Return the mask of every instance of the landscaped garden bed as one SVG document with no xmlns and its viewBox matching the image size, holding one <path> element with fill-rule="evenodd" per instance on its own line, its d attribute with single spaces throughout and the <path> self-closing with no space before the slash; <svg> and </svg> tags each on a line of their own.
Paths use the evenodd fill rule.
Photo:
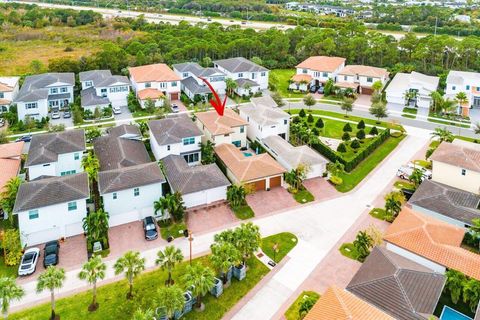
<svg viewBox="0 0 480 320">
<path fill-rule="evenodd" d="M 299 320 L 303 319 L 308 312 L 318 300 L 321 296 L 319 294 L 313 291 L 303 291 L 292 304 L 287 310 L 284 315 L 287 320 Z"/>
<path fill-rule="evenodd" d="M 275 262 L 278 263 L 297 245 L 298 241 L 297 237 L 293 233 L 284 232 L 263 238 L 261 246 L 262 251 Z"/>
<path fill-rule="evenodd" d="M 369 213 L 371 216 L 377 219 L 381 220 L 385 220 L 386 218 L 386 213 L 385 209 L 381 208 L 373 208 Z"/>
<path fill-rule="evenodd" d="M 235 215 L 238 219 L 243 220 L 249 219 L 254 217 L 254 213 L 251 207 L 247 205 L 241 205 L 243 206 L 236 207 L 232 209 Z"/>
</svg>

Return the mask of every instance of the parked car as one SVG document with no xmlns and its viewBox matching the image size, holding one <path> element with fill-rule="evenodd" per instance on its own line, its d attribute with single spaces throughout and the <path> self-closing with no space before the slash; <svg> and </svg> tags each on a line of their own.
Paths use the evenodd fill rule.
<svg viewBox="0 0 480 320">
<path fill-rule="evenodd" d="M 51 117 L 53 119 L 60 119 L 60 112 L 58 110 L 54 110 L 53 112 L 52 110 Z"/>
<path fill-rule="evenodd" d="M 421 170 L 425 176 L 429 179 L 432 177 L 432 172 L 424 167 L 420 166 L 420 165 L 410 162 L 406 165 L 410 168 L 415 169 L 415 168 Z"/>
<path fill-rule="evenodd" d="M 212 21 L 212 19 L 211 18 L 207 18 L 207 21 Z"/>
<path fill-rule="evenodd" d="M 45 246 L 44 250 L 43 265 L 46 269 L 49 266 L 54 266 L 58 264 L 59 260 L 59 249 L 60 245 L 58 240 L 54 240 L 46 243 Z"/>
<path fill-rule="evenodd" d="M 26 250 L 22 257 L 21 262 L 19 266 L 18 273 L 19 276 L 24 276 L 32 274 L 35 272 L 38 261 L 40 254 L 40 249 L 35 247 L 34 248 L 30 248 Z"/>
<path fill-rule="evenodd" d="M 324 87 L 323 86 L 319 86 L 317 93 L 322 94 L 324 93 Z"/>
<path fill-rule="evenodd" d="M 32 136 L 31 135 L 28 135 L 20 137 L 15 140 L 17 142 L 23 141 L 26 142 L 30 142 L 32 138 Z"/>
<path fill-rule="evenodd" d="M 112 107 L 113 113 L 116 114 L 121 114 L 121 108 L 117 106 L 113 106 L 115 107 Z"/>
<path fill-rule="evenodd" d="M 5 124 L 5 119 L 4 118 L 0 118 L 0 127 L 3 127 Z"/>
<path fill-rule="evenodd" d="M 171 107 L 173 113 L 177 113 L 179 112 L 179 108 L 177 104 L 172 104 Z"/>
<path fill-rule="evenodd" d="M 318 89 L 316 85 L 311 85 L 309 91 L 311 93 L 315 93 L 317 90 Z"/>
<path fill-rule="evenodd" d="M 149 216 L 143 219 L 143 226 L 146 240 L 154 240 L 158 238 L 158 232 L 155 220 L 152 216 Z"/>
<path fill-rule="evenodd" d="M 246 24 L 246 21 L 241 21 L 241 24 L 244 25 Z"/>
<path fill-rule="evenodd" d="M 397 176 L 404 180 L 409 180 L 409 178 L 412 174 L 414 170 L 414 168 L 410 167 L 407 165 L 408 166 L 403 166 L 399 168 L 397 172 Z M 422 172 L 422 181 L 426 179 L 431 179 L 431 173 Z"/>
<path fill-rule="evenodd" d="M 63 116 L 63 118 L 67 119 L 65 118 L 71 118 L 71 112 L 69 110 L 65 110 L 67 111 L 64 111 Z"/>
</svg>

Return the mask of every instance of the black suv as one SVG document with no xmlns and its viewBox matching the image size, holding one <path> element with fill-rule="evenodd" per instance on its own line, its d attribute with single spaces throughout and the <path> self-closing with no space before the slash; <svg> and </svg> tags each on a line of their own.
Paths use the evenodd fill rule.
<svg viewBox="0 0 480 320">
<path fill-rule="evenodd" d="M 158 233 L 156 224 L 155 219 L 151 216 L 149 216 L 143 219 L 143 226 L 146 240 L 154 240 L 158 238 Z"/>
<path fill-rule="evenodd" d="M 48 242 L 45 244 L 44 253 L 43 265 L 46 269 L 49 266 L 54 266 L 58 264 L 59 260 L 59 249 L 60 245 L 58 239 L 53 241 Z"/>
</svg>

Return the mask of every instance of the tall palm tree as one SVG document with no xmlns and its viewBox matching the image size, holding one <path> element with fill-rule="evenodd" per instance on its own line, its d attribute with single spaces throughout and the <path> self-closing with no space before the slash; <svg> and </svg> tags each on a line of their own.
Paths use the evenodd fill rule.
<svg viewBox="0 0 480 320">
<path fill-rule="evenodd" d="M 182 196 L 179 192 L 174 192 L 176 193 L 166 195 L 158 200 L 154 202 L 154 206 L 155 214 L 160 210 L 162 214 L 168 213 L 169 217 L 175 221 L 182 221 L 185 211 L 184 203 Z"/>
<path fill-rule="evenodd" d="M 305 180 L 308 172 L 308 166 L 304 164 L 300 164 L 296 167 L 298 168 L 293 169 L 285 174 L 285 179 L 288 184 L 297 190 L 301 188 L 304 180 Z"/>
<path fill-rule="evenodd" d="M 4 191 L 0 194 L 0 206 L 8 215 L 10 222 L 13 223 L 13 215 L 12 213 L 14 206 L 18 190 L 21 184 L 21 179 L 18 177 L 14 177 L 9 180 L 4 187 Z"/>
<path fill-rule="evenodd" d="M 169 202 L 170 198 L 168 197 L 160 197 L 158 201 L 154 201 L 154 212 L 156 216 L 159 211 L 162 213 L 162 216 L 165 216 L 166 213 L 168 213 Z"/>
<path fill-rule="evenodd" d="M 198 310 L 203 310 L 203 304 L 201 300 L 203 296 L 208 293 L 215 284 L 215 276 L 213 271 L 209 268 L 204 266 L 199 263 L 195 263 L 195 264 L 187 266 L 187 270 L 183 277 L 184 282 L 187 287 L 192 288 L 192 294 L 197 298 L 196 305 Z"/>
<path fill-rule="evenodd" d="M 415 168 L 412 173 L 409 177 L 409 181 L 413 182 L 415 186 L 415 188 L 418 188 L 423 179 L 423 174 L 421 170 L 417 168 Z"/>
<path fill-rule="evenodd" d="M 385 196 L 385 208 L 387 219 L 387 221 L 393 221 L 396 216 L 400 213 L 403 204 L 404 204 L 405 200 L 405 196 L 401 192 L 395 191 L 391 192 Z"/>
<path fill-rule="evenodd" d="M 11 301 L 16 300 L 20 300 L 24 296 L 25 292 L 22 287 L 17 284 L 14 278 L 10 277 L 0 277 L 0 297 L 2 312 L 4 319 L 8 319 L 8 311 Z"/>
<path fill-rule="evenodd" d="M 137 309 L 133 315 L 133 316 L 132 320 L 150 320 L 155 319 L 155 311 L 149 308 L 145 310 Z"/>
<path fill-rule="evenodd" d="M 141 258 L 139 252 L 127 251 L 123 256 L 118 259 L 114 265 L 115 274 L 117 275 L 121 273 L 125 273 L 125 276 L 129 284 L 129 291 L 127 295 L 127 299 L 131 299 L 133 296 L 133 284 L 134 278 L 140 274 L 141 272 L 145 270 L 145 258 Z"/>
<path fill-rule="evenodd" d="M 175 284 L 171 275 L 173 270 L 177 264 L 183 261 L 184 257 L 181 250 L 173 246 L 168 246 L 162 251 L 160 250 L 157 254 L 156 265 L 159 265 L 162 270 L 168 270 L 168 278 L 166 284 L 168 286 Z"/>
<path fill-rule="evenodd" d="M 38 279 L 36 291 L 40 293 L 47 289 L 50 291 L 51 299 L 51 318 L 52 320 L 56 318 L 55 309 L 55 289 L 60 289 L 63 285 L 65 278 L 65 270 L 62 268 L 59 269 L 50 265 L 46 270 L 46 271 L 41 274 Z"/>
<path fill-rule="evenodd" d="M 228 95 L 232 96 L 233 92 L 234 94 L 235 88 L 236 90 L 238 86 L 234 79 L 228 78 L 227 78 L 225 79 L 226 85 L 226 90 L 228 93 Z"/>
<path fill-rule="evenodd" d="M 97 211 L 89 213 L 86 217 L 83 218 L 83 230 L 87 233 L 88 241 L 92 243 L 96 241 L 101 241 L 105 245 L 108 241 L 109 218 L 109 214 L 101 209 Z"/>
<path fill-rule="evenodd" d="M 458 92 L 455 97 L 458 102 L 460 106 L 463 106 L 468 100 L 466 93 L 462 91 L 463 92 Z"/>
<path fill-rule="evenodd" d="M 457 105 L 457 104 L 456 100 L 452 100 L 447 98 L 448 99 L 443 100 L 440 105 L 442 112 L 445 114 L 451 113 L 452 111 L 456 109 Z"/>
<path fill-rule="evenodd" d="M 93 196 L 95 204 L 95 208 L 98 209 L 100 208 L 100 199 L 97 182 L 96 184 L 98 173 L 100 168 L 100 164 L 98 159 L 93 152 L 94 151 L 89 151 L 87 155 L 82 158 L 81 164 L 83 168 L 87 174 L 92 188 Z"/>
<path fill-rule="evenodd" d="M 227 193 L 227 200 L 232 208 L 237 208 L 241 206 L 245 205 L 246 201 L 247 191 L 244 185 L 238 184 L 233 184 L 228 188 Z"/>
<path fill-rule="evenodd" d="M 82 269 L 78 275 L 81 280 L 85 280 L 92 285 L 92 293 L 93 297 L 92 302 L 88 308 L 91 312 L 98 308 L 98 304 L 96 301 L 96 287 L 97 281 L 105 278 L 106 274 L 106 264 L 104 263 L 99 255 L 96 255 L 83 265 Z"/>
<path fill-rule="evenodd" d="M 441 128 L 435 128 L 435 131 L 431 133 L 432 138 L 436 138 L 441 142 L 451 142 L 454 140 L 454 136 L 453 133 L 444 127 L 443 129 Z"/>
<path fill-rule="evenodd" d="M 465 284 L 467 280 L 466 276 L 462 273 L 458 271 L 452 269 L 448 269 L 445 274 L 446 276 L 446 280 L 445 289 L 447 289 L 450 293 L 451 299 L 454 304 L 457 304 L 462 294 L 462 291 Z"/>
<path fill-rule="evenodd" d="M 155 301 L 163 310 L 167 319 L 173 319 L 175 312 L 183 309 L 185 304 L 184 294 L 183 290 L 176 285 L 172 285 L 172 286 L 160 288 L 157 292 L 157 297 L 156 295 Z"/>
<path fill-rule="evenodd" d="M 232 266 L 239 264 L 241 260 L 241 253 L 233 244 L 226 242 L 216 243 L 212 244 L 211 248 L 212 254 L 210 258 L 212 264 L 217 270 L 221 275 L 223 283 L 226 284 L 228 281 L 228 272 Z"/>
<path fill-rule="evenodd" d="M 478 305 L 480 298 L 480 281 L 479 281 L 475 279 L 469 279 L 465 284 L 463 288 L 463 300 L 466 304 L 468 302 L 469 305 L 472 312 L 476 312 L 475 311 Z"/>
<path fill-rule="evenodd" d="M 433 105 L 433 112 L 438 112 L 439 104 L 440 106 L 441 102 L 443 99 L 442 95 L 437 91 L 435 90 L 430 93 L 430 97 L 432 98 Z"/>
</svg>

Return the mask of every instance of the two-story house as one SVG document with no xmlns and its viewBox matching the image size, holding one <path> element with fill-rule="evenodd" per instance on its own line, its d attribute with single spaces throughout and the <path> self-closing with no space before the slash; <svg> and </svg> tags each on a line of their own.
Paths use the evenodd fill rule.
<svg viewBox="0 0 480 320">
<path fill-rule="evenodd" d="M 180 85 L 181 78 L 171 69 L 165 64 L 160 63 L 158 64 L 154 64 L 128 68 L 130 75 L 131 84 L 142 107 L 145 107 L 145 103 L 148 99 L 154 101 L 156 106 L 163 106 L 164 99 L 175 100 L 180 100 L 181 83 Z"/>
<path fill-rule="evenodd" d="M 169 155 L 181 155 L 189 165 L 199 164 L 201 161 L 201 140 L 203 133 L 188 116 L 180 116 L 176 117 L 168 118 L 157 120 L 153 120 L 148 122 L 151 149 L 157 161 Z"/>
<path fill-rule="evenodd" d="M 253 62 L 242 57 L 233 58 L 213 61 L 214 67 L 225 73 L 227 78 L 234 80 L 237 84 L 235 91 L 240 96 L 253 94 L 268 89 L 269 70 Z"/>
<path fill-rule="evenodd" d="M 30 246 L 67 237 L 83 234 L 82 220 L 86 215 L 87 211 L 86 206 L 86 201 L 90 196 L 88 181 L 88 177 L 86 173 L 77 174 L 59 177 L 50 177 L 24 183 L 20 185 L 17 195 L 13 211 L 18 217 L 18 222 L 22 246 Z"/>
<path fill-rule="evenodd" d="M 313 56 L 308 58 L 296 66 L 296 73 L 292 78 L 289 88 L 296 90 L 307 90 L 307 86 L 314 85 L 318 87 L 323 85 L 327 80 L 332 79 L 335 83 L 337 80 L 337 76 L 340 70 L 344 68 L 346 59 L 339 57 L 317 56 Z"/>
<path fill-rule="evenodd" d="M 18 93 L 19 89 L 19 83 L 20 77 L 0 77 L 0 114 L 4 112 L 8 112 L 10 104 L 14 101 Z"/>
<path fill-rule="evenodd" d="M 63 176 L 83 172 L 83 168 L 81 164 L 82 156 L 86 149 L 85 138 L 85 134 L 83 129 L 77 129 L 60 132 L 42 134 L 34 135 L 31 141 L 25 166 L 28 170 L 28 175 L 30 181 L 42 176 Z"/>
<path fill-rule="evenodd" d="M 163 194 L 163 185 L 166 180 L 157 163 L 151 161 L 142 139 L 141 133 L 137 126 L 131 125 L 122 125 L 108 130 L 108 134 L 94 140 L 94 150 L 100 164 L 100 171 L 98 175 L 99 192 L 102 197 L 105 211 L 110 214 L 109 225 L 114 226 L 135 221 L 154 214 L 153 205 Z"/>
<path fill-rule="evenodd" d="M 373 94 L 372 84 L 378 81 L 384 85 L 388 82 L 389 78 L 389 73 L 386 69 L 368 66 L 360 65 L 349 65 L 341 69 L 337 77 L 337 81 L 336 85 L 340 87 L 349 87 L 354 86 L 354 91 L 363 94 Z"/>
<path fill-rule="evenodd" d="M 243 105 L 239 106 L 239 111 L 240 117 L 244 119 L 248 124 L 247 131 L 247 136 L 251 141 L 260 140 L 272 135 L 277 135 L 287 140 L 289 139 L 289 133 L 290 115 L 286 112 L 280 109 L 274 100 L 268 95 L 262 96 L 264 97 L 251 98 L 251 102 Z"/>
<path fill-rule="evenodd" d="M 455 99 L 457 94 L 461 92 L 465 93 L 467 100 L 464 105 L 459 105 L 458 113 L 465 116 L 469 116 L 469 108 L 480 108 L 480 73 L 474 72 L 459 71 L 451 70 L 448 74 L 446 82 L 446 97 L 453 99 Z"/>
<path fill-rule="evenodd" d="M 406 73 L 397 73 L 393 79 L 385 90 L 387 103 L 390 103 L 404 105 L 409 105 L 414 107 L 429 108 L 431 104 L 431 98 L 430 94 L 437 89 L 439 82 L 439 77 L 430 76 L 415 72 L 411 72 L 410 74 Z"/>
<path fill-rule="evenodd" d="M 174 64 L 173 67 L 174 72 L 181 78 L 181 90 L 193 101 L 198 101 L 202 100 L 207 101 L 211 94 L 211 92 L 209 88 L 202 79 L 207 80 L 219 95 L 225 95 L 226 89 L 225 74 L 216 68 L 202 68 L 199 64 L 190 62 L 188 63 Z"/>
<path fill-rule="evenodd" d="M 110 70 L 91 70 L 93 71 L 80 72 L 79 75 L 82 89 L 81 94 L 81 105 L 84 110 L 89 110 L 93 113 L 96 108 L 102 109 L 110 105 L 113 107 L 118 107 L 127 106 L 127 97 L 129 93 L 130 86 L 130 82 L 127 77 L 123 76 L 112 75 Z"/>
<path fill-rule="evenodd" d="M 223 116 L 219 116 L 215 110 L 211 111 L 201 112 L 196 114 L 196 122 L 198 127 L 204 134 L 202 138 L 202 142 L 211 141 L 216 145 L 224 143 L 232 144 L 239 148 L 247 147 L 247 128 L 248 122 L 239 116 L 236 112 L 231 109 L 225 108 Z"/>
<path fill-rule="evenodd" d="M 24 121 L 27 116 L 37 120 L 47 117 L 50 109 L 60 109 L 68 107 L 69 104 L 73 103 L 75 79 L 74 73 L 46 73 L 44 74 L 27 76 L 14 101 L 17 105 L 18 119 Z"/>
</svg>

